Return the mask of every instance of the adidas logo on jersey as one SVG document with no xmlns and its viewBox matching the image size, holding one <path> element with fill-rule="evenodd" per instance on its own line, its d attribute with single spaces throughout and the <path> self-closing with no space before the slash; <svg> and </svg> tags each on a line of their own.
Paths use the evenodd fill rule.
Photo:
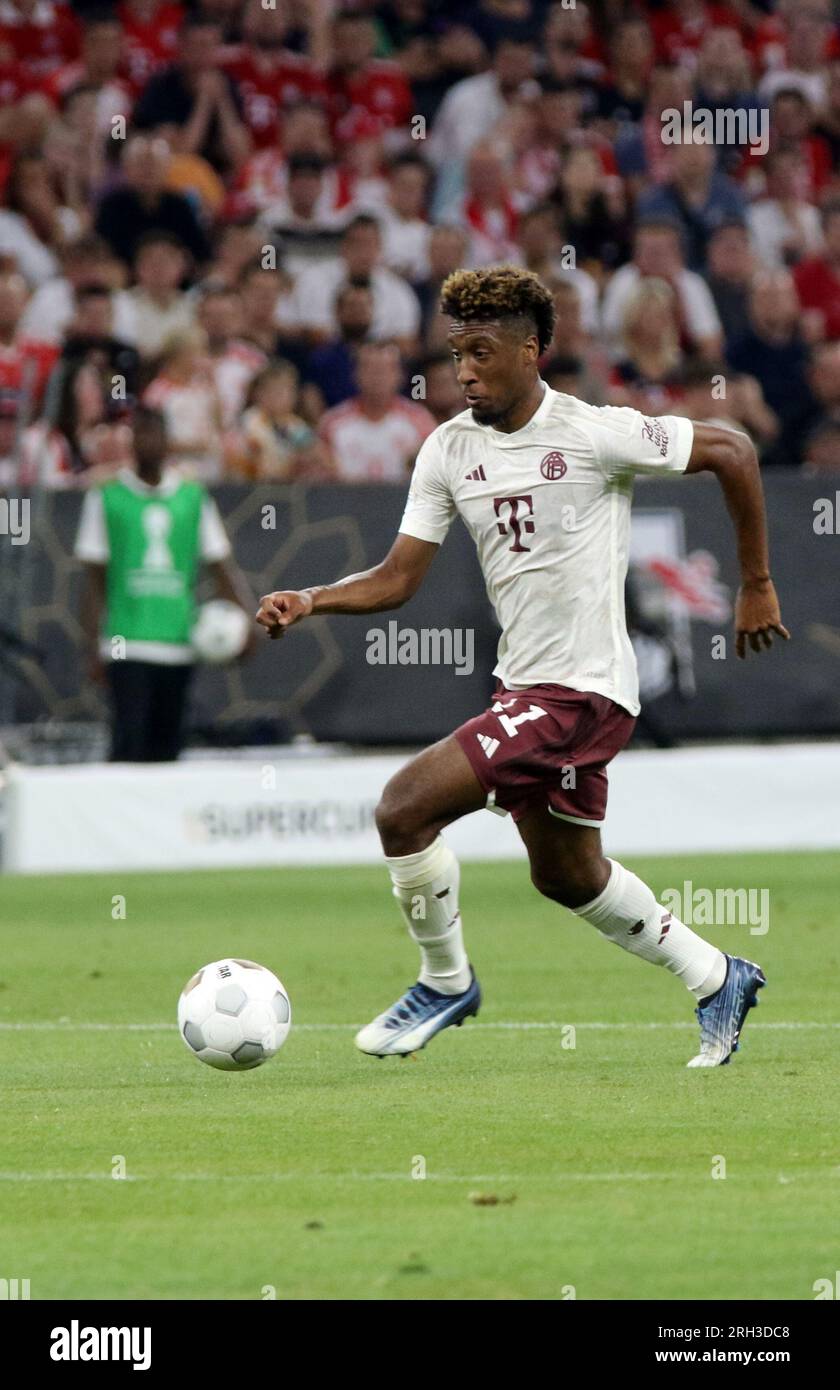
<svg viewBox="0 0 840 1390">
<path fill-rule="evenodd" d="M 476 736 L 481 747 L 486 757 L 491 759 L 498 747 L 500 741 L 489 736 L 481 734 L 477 734 Z"/>
<path fill-rule="evenodd" d="M 466 480 L 473 481 L 486 481 L 486 475 L 483 466 L 480 466 L 465 476 Z"/>
</svg>

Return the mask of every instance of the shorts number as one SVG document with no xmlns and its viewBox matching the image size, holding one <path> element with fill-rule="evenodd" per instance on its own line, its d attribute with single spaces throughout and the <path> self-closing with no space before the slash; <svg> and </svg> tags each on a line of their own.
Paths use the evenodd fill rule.
<svg viewBox="0 0 840 1390">
<path fill-rule="evenodd" d="M 545 710 L 540 707 L 531 704 L 528 709 L 520 714 L 512 716 L 505 713 L 505 707 L 497 701 L 492 707 L 492 711 L 498 716 L 499 722 L 507 735 L 511 737 L 516 735 L 520 724 L 537 719 L 546 714 Z"/>
</svg>

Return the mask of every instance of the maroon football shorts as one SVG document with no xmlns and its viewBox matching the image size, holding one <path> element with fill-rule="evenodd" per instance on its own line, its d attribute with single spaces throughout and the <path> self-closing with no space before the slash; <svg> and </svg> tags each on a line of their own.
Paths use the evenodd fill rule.
<svg viewBox="0 0 840 1390">
<path fill-rule="evenodd" d="M 606 811 L 608 783 L 606 766 L 628 742 L 636 722 L 635 717 L 607 697 L 550 683 L 512 691 L 499 686 L 492 707 L 455 730 L 455 734 L 487 796 L 487 807 L 508 810 L 517 822 L 531 809 L 545 806 L 558 817 L 596 826 L 602 824 Z"/>
</svg>

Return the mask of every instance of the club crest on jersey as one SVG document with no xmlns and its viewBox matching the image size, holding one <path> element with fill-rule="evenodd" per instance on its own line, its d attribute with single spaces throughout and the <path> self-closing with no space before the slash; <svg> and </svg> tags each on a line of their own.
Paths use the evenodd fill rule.
<svg viewBox="0 0 840 1390">
<path fill-rule="evenodd" d="M 540 473 L 548 480 L 559 480 L 567 473 L 567 464 L 561 453 L 557 451 L 551 451 L 542 458 L 540 465 Z"/>
</svg>

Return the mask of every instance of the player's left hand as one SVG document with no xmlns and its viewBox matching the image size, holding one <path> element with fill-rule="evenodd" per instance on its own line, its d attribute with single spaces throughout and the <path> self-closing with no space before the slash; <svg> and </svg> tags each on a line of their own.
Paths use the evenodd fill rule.
<svg viewBox="0 0 840 1390">
<path fill-rule="evenodd" d="M 788 641 L 791 633 L 782 625 L 779 603 L 773 583 L 770 579 L 747 582 L 740 587 L 737 595 L 735 614 L 736 648 L 737 656 L 743 659 L 746 655 L 748 641 L 751 648 L 757 653 L 773 646 L 773 633 Z"/>
</svg>

